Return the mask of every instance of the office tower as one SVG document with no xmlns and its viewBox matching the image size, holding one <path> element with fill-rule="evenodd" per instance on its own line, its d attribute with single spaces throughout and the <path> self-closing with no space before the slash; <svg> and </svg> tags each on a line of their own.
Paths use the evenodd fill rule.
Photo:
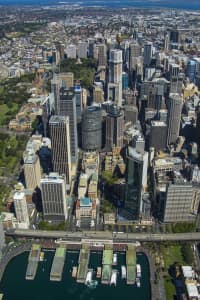
<svg viewBox="0 0 200 300">
<path fill-rule="evenodd" d="M 138 118 L 138 110 L 136 106 L 130 105 L 125 105 L 124 108 L 124 113 L 125 123 L 127 123 L 132 122 L 130 123 L 135 124 L 137 122 Z"/>
<path fill-rule="evenodd" d="M 59 222 L 65 221 L 67 218 L 67 203 L 66 184 L 65 175 L 60 175 L 57 173 L 50 173 L 50 174 L 42 179 L 40 184 L 41 190 L 42 199 L 43 211 L 43 215 L 44 219 L 48 221 Z"/>
<path fill-rule="evenodd" d="M 144 45 L 144 66 L 150 66 L 152 58 L 153 46 L 151 42 L 147 43 Z"/>
<path fill-rule="evenodd" d="M 167 125 L 165 122 L 159 121 L 151 121 L 150 133 L 149 140 L 149 147 L 154 147 L 156 153 L 157 152 L 165 149 L 167 145 Z"/>
<path fill-rule="evenodd" d="M 93 88 L 93 102 L 98 103 L 103 103 L 104 101 L 104 92 L 102 86 L 96 86 L 96 84 Z"/>
<path fill-rule="evenodd" d="M 98 47 L 98 66 L 106 66 L 107 64 L 107 48 L 105 44 L 101 44 L 97 45 Z"/>
<path fill-rule="evenodd" d="M 74 86 L 74 73 L 70 72 L 66 72 L 64 73 L 55 74 L 54 76 L 55 78 L 62 81 L 62 87 L 68 88 L 69 89 Z"/>
<path fill-rule="evenodd" d="M 168 223 L 173 222 L 194 222 L 196 218 L 196 216 L 193 210 L 194 191 L 191 183 L 182 182 L 174 184 L 170 184 L 167 186 L 166 195 L 162 205 L 161 206 L 161 217 L 162 221 Z"/>
<path fill-rule="evenodd" d="M 169 50 L 169 46 L 170 38 L 168 32 L 165 36 L 164 49 L 164 51 L 168 52 L 167 51 Z"/>
<path fill-rule="evenodd" d="M 70 142 L 71 158 L 73 162 L 76 161 L 77 157 L 78 150 L 77 125 L 76 103 L 76 98 L 73 89 L 66 89 L 62 88 L 60 89 L 59 100 L 59 115 L 64 116 L 68 116 L 69 118 L 69 126 L 70 134 L 69 132 Z"/>
<path fill-rule="evenodd" d="M 124 115 L 122 110 L 118 107 L 114 105 L 112 105 L 109 109 L 108 113 L 106 117 L 106 146 L 105 146 L 108 151 L 112 149 L 112 147 L 121 147 L 123 146 L 123 142 L 124 122 Z"/>
<path fill-rule="evenodd" d="M 51 92 L 53 93 L 54 97 L 54 104 L 55 114 L 58 114 L 59 110 L 59 92 L 62 85 L 62 81 L 61 80 L 57 78 L 53 78 L 51 81 Z"/>
<path fill-rule="evenodd" d="M 159 110 L 165 107 L 164 90 L 164 84 L 158 82 L 154 82 L 148 81 L 150 82 L 143 82 L 141 86 L 141 99 L 145 101 L 146 103 L 146 107 L 154 109 Z"/>
<path fill-rule="evenodd" d="M 93 58 L 94 58 L 94 49 L 96 45 L 95 43 L 95 39 L 93 38 L 89 38 L 88 41 L 88 57 Z"/>
<path fill-rule="evenodd" d="M 108 93 L 108 101 L 110 97 L 109 89 L 110 87 L 113 91 L 113 95 L 112 99 L 115 103 L 117 106 L 121 106 L 122 98 L 122 51 L 117 49 L 112 49 L 110 50 L 109 67 L 109 74 Z"/>
<path fill-rule="evenodd" d="M 171 30 L 169 34 L 169 37 L 170 43 L 174 44 L 178 44 L 179 42 L 180 36 L 179 35 L 179 31 L 177 30 Z"/>
<path fill-rule="evenodd" d="M 41 171 L 39 157 L 33 152 L 34 153 L 28 152 L 30 153 L 25 154 L 24 159 L 24 172 L 26 187 L 28 189 L 34 189 L 39 186 L 41 177 Z"/>
<path fill-rule="evenodd" d="M 85 111 L 83 115 L 82 128 L 82 148 L 87 151 L 88 150 L 100 150 L 102 145 L 102 123 L 101 108 L 96 106 L 89 106 Z"/>
<path fill-rule="evenodd" d="M 81 84 L 76 84 L 74 88 L 74 92 L 76 103 L 76 118 L 78 122 L 81 121 L 82 111 L 82 89 L 80 85 Z"/>
<path fill-rule="evenodd" d="M 86 42 L 79 42 L 78 45 L 77 54 L 78 58 L 87 58 L 88 54 L 88 43 Z"/>
<path fill-rule="evenodd" d="M 55 115 L 50 118 L 49 124 L 50 130 L 51 143 L 52 151 L 52 158 L 53 168 L 54 172 L 58 172 L 60 174 L 65 174 L 67 182 L 68 184 L 71 180 L 71 158 L 70 153 L 71 155 L 70 144 L 70 136 L 69 121 L 69 117 L 67 116 L 59 116 Z"/>
<path fill-rule="evenodd" d="M 143 206 L 142 199 L 143 194 L 147 186 L 147 179 L 148 157 L 148 152 L 139 152 L 134 148 L 129 146 L 128 148 L 127 159 L 127 176 L 126 180 L 127 182 L 126 191 L 125 204 L 125 208 L 129 213 L 129 218 L 134 221 L 138 221 L 140 218 L 142 211 Z"/>
<path fill-rule="evenodd" d="M 123 92 L 123 97 L 125 101 L 125 104 L 128 105 L 132 105 L 136 106 L 137 98 L 137 90 L 133 91 L 129 89 L 125 90 Z"/>
<path fill-rule="evenodd" d="M 194 82 L 196 73 L 196 65 L 197 65 L 196 61 L 192 60 L 188 60 L 186 70 L 186 76 L 189 78 L 190 82 Z"/>
<path fill-rule="evenodd" d="M 181 116 L 182 108 L 182 99 L 179 94 L 170 94 L 170 97 L 168 103 L 168 126 L 167 141 L 167 145 L 169 145 L 175 143 L 179 135 L 180 125 Z"/>
<path fill-rule="evenodd" d="M 76 59 L 77 55 L 77 49 L 76 45 L 70 44 L 72 45 L 68 45 L 66 51 L 68 59 L 69 58 Z"/>
<path fill-rule="evenodd" d="M 180 94 L 182 93 L 183 79 L 183 74 L 180 73 L 180 66 L 176 64 L 170 64 L 169 70 L 170 78 L 170 93 L 176 93 Z"/>
<path fill-rule="evenodd" d="M 26 194 L 22 191 L 18 192 L 15 192 L 14 196 L 13 197 L 15 212 L 18 223 L 18 226 L 21 228 L 28 228 L 30 223 L 29 222 L 29 218 L 27 204 L 25 195 Z"/>
<path fill-rule="evenodd" d="M 52 52 L 52 61 L 54 65 L 58 65 L 60 62 L 60 53 L 57 49 L 53 49 Z"/>
<path fill-rule="evenodd" d="M 122 75 L 122 90 L 124 90 L 128 89 L 129 82 L 129 78 L 127 73 L 125 72 L 123 72 Z"/>
<path fill-rule="evenodd" d="M 5 235 L 3 227 L 2 218 L 0 215 L 0 260 L 2 256 L 2 251 L 6 244 L 5 241 Z"/>
<path fill-rule="evenodd" d="M 85 109 L 87 105 L 87 99 L 88 95 L 87 90 L 88 89 L 82 88 L 82 103 L 83 109 Z"/>
<path fill-rule="evenodd" d="M 136 42 L 129 44 L 129 70 L 133 70 L 136 69 L 137 59 L 137 58 L 141 56 L 141 49 L 140 45 Z"/>
</svg>

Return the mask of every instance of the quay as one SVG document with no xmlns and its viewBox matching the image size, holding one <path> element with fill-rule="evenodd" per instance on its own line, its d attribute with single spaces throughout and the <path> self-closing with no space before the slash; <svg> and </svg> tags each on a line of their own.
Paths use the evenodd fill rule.
<svg viewBox="0 0 200 300">
<path fill-rule="evenodd" d="M 88 270 L 89 259 L 90 255 L 90 249 L 88 244 L 83 244 L 81 249 L 80 250 L 79 258 L 78 263 L 79 263 L 77 275 L 77 282 L 79 283 L 83 283 L 85 282 Z"/>
<path fill-rule="evenodd" d="M 26 279 L 29 280 L 33 280 L 35 277 L 38 265 L 38 264 L 40 257 L 41 246 L 38 244 L 33 244 L 30 252 L 28 260 L 28 264 L 26 272 Z"/>
<path fill-rule="evenodd" d="M 65 261 L 66 252 L 66 248 L 64 247 L 58 247 L 56 250 L 50 274 L 50 280 L 53 281 L 61 281 L 62 279 L 62 274 Z"/>
<path fill-rule="evenodd" d="M 127 275 L 127 284 L 133 284 L 135 283 L 136 275 L 136 253 L 135 246 L 130 244 L 128 244 L 128 248 L 126 253 L 126 257 Z"/>
<path fill-rule="evenodd" d="M 113 253 L 113 247 L 110 243 L 109 245 L 105 245 L 105 249 L 103 251 L 102 263 L 103 267 L 102 270 L 102 274 L 101 283 L 104 284 L 109 284 L 110 282 L 112 271 Z"/>
</svg>

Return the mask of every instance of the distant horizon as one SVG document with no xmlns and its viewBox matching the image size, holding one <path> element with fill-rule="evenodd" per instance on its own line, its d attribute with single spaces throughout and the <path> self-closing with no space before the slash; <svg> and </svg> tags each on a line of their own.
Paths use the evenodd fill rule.
<svg viewBox="0 0 200 300">
<path fill-rule="evenodd" d="M 196 10 L 200 10 L 200 1 L 198 0 L 182 1 L 184 0 L 120 0 L 83 0 L 0 0 L 0 5 L 3 6 L 13 6 L 11 5 L 18 6 L 29 5 L 34 6 L 53 5 L 74 4 L 78 4 L 82 7 L 93 6 L 105 7 L 116 8 L 130 7 L 143 8 L 160 8 L 177 9 Z"/>
</svg>

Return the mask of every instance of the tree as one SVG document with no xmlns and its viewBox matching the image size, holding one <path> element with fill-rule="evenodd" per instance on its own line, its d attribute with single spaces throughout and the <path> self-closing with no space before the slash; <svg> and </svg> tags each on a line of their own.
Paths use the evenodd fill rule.
<svg viewBox="0 0 200 300">
<path fill-rule="evenodd" d="M 194 258 L 192 248 L 190 243 L 187 243 L 183 245 L 181 249 L 182 254 L 185 262 L 190 265 L 193 263 Z"/>
</svg>

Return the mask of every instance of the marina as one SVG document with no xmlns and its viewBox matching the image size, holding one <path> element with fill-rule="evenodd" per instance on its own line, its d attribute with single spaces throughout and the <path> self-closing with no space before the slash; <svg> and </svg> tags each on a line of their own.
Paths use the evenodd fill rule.
<svg viewBox="0 0 200 300">
<path fill-rule="evenodd" d="M 60 248 L 57 248 L 55 254 L 51 270 L 50 276 L 50 280 L 53 281 L 61 281 L 62 279 L 62 274 L 65 261 L 66 252 L 66 248 L 62 247 L 58 247 Z"/>
<path fill-rule="evenodd" d="M 41 248 L 39 244 L 33 244 L 28 258 L 28 264 L 26 272 L 26 279 L 29 280 L 33 280 L 35 277 L 37 271 L 38 265 L 38 263 L 40 259 L 40 254 Z"/>
<path fill-rule="evenodd" d="M 25 253 L 13 259 L 9 264 L 4 274 L 0 287 L 1 291 L 4 295 L 5 300 L 11 300 L 15 299 L 26 300 L 53 300 L 58 299 L 62 300 L 67 299 L 72 300 L 89 300 L 87 299 L 99 300 L 113 298 L 116 300 L 121 300 L 126 292 L 127 297 L 133 297 L 134 299 L 149 300 L 151 299 L 150 290 L 149 272 L 148 261 L 144 255 L 137 255 L 137 263 L 141 265 L 142 275 L 140 279 L 142 288 L 138 288 L 136 284 L 130 285 L 126 285 L 126 282 L 120 277 L 121 266 L 125 266 L 126 262 L 126 252 L 117 252 L 118 262 L 115 268 L 118 272 L 117 277 L 117 285 L 110 285 L 110 279 L 108 284 L 101 284 L 101 278 L 97 279 L 94 271 L 93 274 L 91 285 L 85 285 L 85 279 L 82 285 L 72 278 L 72 272 L 73 266 L 78 266 L 79 251 L 69 251 L 68 249 L 63 270 L 62 280 L 59 282 L 54 282 L 49 280 L 49 276 L 54 257 L 55 252 L 51 251 L 45 252 L 45 260 L 38 265 L 37 275 L 34 280 L 25 280 L 24 275 L 26 271 L 26 266 L 28 257 L 28 253 Z M 97 267 L 101 266 L 102 258 L 102 251 L 91 251 L 90 249 L 89 269 L 97 270 Z M 23 294 L 18 287 L 22 285 L 22 281 L 24 287 Z"/>
</svg>

